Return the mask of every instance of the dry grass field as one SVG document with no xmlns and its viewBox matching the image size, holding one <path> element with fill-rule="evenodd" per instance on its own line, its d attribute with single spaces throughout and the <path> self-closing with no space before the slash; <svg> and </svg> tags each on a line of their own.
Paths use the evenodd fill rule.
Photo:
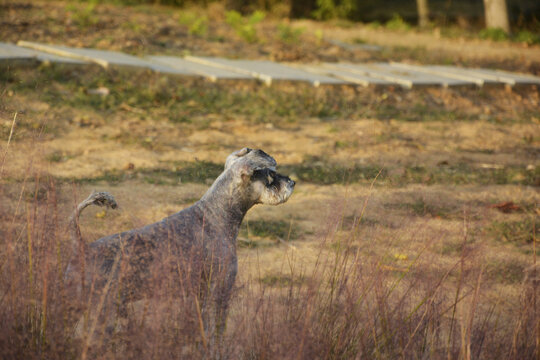
<svg viewBox="0 0 540 360">
<path fill-rule="evenodd" d="M 281 83 L 268 87 L 255 82 L 209 82 L 120 69 L 44 65 L 38 68 L 14 67 L 0 69 L 0 358 L 183 358 L 324 359 L 534 359 L 539 355 L 540 319 L 536 238 L 540 224 L 540 94 L 537 88 L 423 89 L 332 87 L 313 88 L 306 85 Z M 103 339 L 88 332 L 65 329 L 62 278 L 69 242 L 66 230 L 67 218 L 77 202 L 94 189 L 112 192 L 120 204 L 120 210 L 89 209 L 81 219 L 82 234 L 87 241 L 156 221 L 196 202 L 221 171 L 226 155 L 245 146 L 262 149 L 276 158 L 279 170 L 298 182 L 291 200 L 278 207 L 256 207 L 248 213 L 238 240 L 239 274 L 226 332 L 219 350 L 209 348 L 197 331 L 177 325 L 175 310 L 157 306 L 154 316 L 134 307 L 125 326 L 112 332 L 113 341 L 102 349 Z M 85 4 L 48 2 L 2 4 L 2 41 L 30 40 L 114 49 L 136 53 L 204 54 L 285 60 L 395 60 L 482 65 L 540 74 L 539 48 L 462 39 L 460 56 L 431 47 L 394 47 L 395 32 L 359 28 L 387 48 L 379 54 L 346 51 L 320 39 L 313 23 L 302 23 L 301 41 L 278 36 L 277 19 L 267 19 L 257 26 L 261 39 L 247 44 L 222 22 L 210 21 L 204 34 L 194 34 L 177 9 L 105 6 L 88 10 Z M 345 40 L 354 29 L 324 24 L 325 35 Z M 414 41 L 437 42 L 433 34 L 407 34 Z M 207 17 L 223 18 L 221 10 L 211 6 Z M 507 48 L 477 53 L 466 49 Z M 107 89 L 105 96 L 93 93 L 97 88 Z"/>
</svg>

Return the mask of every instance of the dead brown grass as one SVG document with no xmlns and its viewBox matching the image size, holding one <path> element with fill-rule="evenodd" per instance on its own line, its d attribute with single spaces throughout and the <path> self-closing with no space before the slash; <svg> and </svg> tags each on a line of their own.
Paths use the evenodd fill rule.
<svg viewBox="0 0 540 360">
<path fill-rule="evenodd" d="M 34 130 L 23 121 L 40 116 L 35 110 L 18 118 L 3 174 L 0 211 L 2 247 L 0 254 L 1 282 L 0 340 L 5 358 L 58 358 L 88 356 L 151 358 L 185 357 L 260 358 L 533 358 L 537 352 L 537 281 L 527 273 L 535 261 L 537 228 L 538 192 L 534 186 L 521 185 L 505 175 L 494 183 L 472 178 L 472 183 L 452 184 L 458 177 L 451 172 L 435 173 L 446 178 L 443 183 L 407 175 L 419 161 L 428 169 L 445 168 L 455 157 L 466 156 L 474 166 L 526 166 L 537 163 L 530 155 L 516 159 L 513 155 L 533 151 L 538 139 L 525 136 L 539 126 L 529 119 L 498 123 L 471 121 L 386 122 L 380 119 L 337 119 L 331 123 L 317 118 L 298 118 L 293 125 L 267 129 L 269 137 L 259 134 L 267 126 L 217 117 L 210 129 L 181 124 L 177 129 L 189 129 L 191 156 L 213 161 L 232 147 L 234 134 L 251 138 L 294 170 L 296 161 L 305 157 L 312 167 L 326 160 L 344 164 L 367 158 L 383 160 L 388 169 L 370 189 L 371 178 L 360 180 L 334 182 L 317 173 L 324 182 L 300 182 L 291 201 L 279 208 L 257 207 L 250 212 L 240 250 L 240 272 L 227 330 L 219 348 L 209 341 L 205 347 L 194 302 L 173 300 L 172 294 L 132 305 L 126 318 L 111 316 L 116 325 L 107 343 L 97 316 L 99 302 L 92 305 L 76 329 L 65 321 L 74 300 L 65 294 L 62 279 L 67 253 L 65 222 L 76 201 L 95 187 L 109 190 L 120 200 L 120 212 L 89 211 L 81 224 L 88 241 L 157 220 L 194 202 L 205 191 L 212 166 L 187 174 L 193 183 L 159 179 L 176 175 L 176 171 L 157 173 L 150 178 L 136 170 L 146 160 L 149 167 L 182 166 L 171 147 L 160 146 L 150 150 L 136 144 L 116 143 L 102 136 L 119 125 L 126 116 L 113 109 L 113 122 L 99 122 L 87 131 L 75 124 L 58 124 L 74 107 L 61 104 L 43 119 L 56 131 Z M 104 154 L 113 159 L 119 175 L 85 179 L 79 176 L 102 172 L 102 166 L 110 161 L 93 162 Z M 163 136 L 152 140 L 172 144 L 167 135 L 168 123 L 152 120 L 150 125 Z M 503 213 L 491 206 L 511 199 L 518 207 L 513 213 Z M 384 179 L 394 175 L 410 182 L 397 185 Z M 61 152 L 59 160 L 48 153 L 53 143 Z M 86 109 L 90 119 L 104 114 L 98 110 Z M 73 180 L 59 180 L 57 171 L 65 171 Z M 21 89 L 19 101 L 36 94 Z M 407 145 L 413 138 L 426 144 L 422 147 Z M 294 230 L 295 237 L 284 236 L 286 226 Z M 174 161 L 156 164 L 150 160 L 169 158 Z M 151 126 L 138 120 L 131 125 L 138 132 L 137 126 Z M 282 140 L 291 137 L 300 139 L 300 145 Z M 92 150 L 87 153 L 71 149 L 84 146 Z M 351 139 L 354 128 L 363 141 Z M 485 141 L 480 145 L 474 139 L 485 134 Z M 303 144 L 303 140 L 324 145 L 319 147 Z M 17 104 L 5 97 L 7 109 Z M 351 146 L 334 146 L 338 140 Z M 134 162 L 134 170 L 124 166 Z"/>
<path fill-rule="evenodd" d="M 0 128 L 2 169 L 0 184 L 0 358 L 7 358 L 180 358 L 332 358 L 532 359 L 538 356 L 538 273 L 537 257 L 540 124 L 539 95 L 537 88 L 503 89 L 396 89 L 314 88 L 281 84 L 268 88 L 255 84 L 216 84 L 115 70 L 52 67 L 22 68 L 0 72 Z M 240 271 L 227 329 L 219 349 L 210 337 L 203 342 L 195 300 L 178 298 L 171 289 L 165 289 L 163 296 L 132 304 L 126 317 L 109 316 L 115 326 L 107 343 L 96 314 L 100 302 L 92 304 L 77 328 L 65 322 L 74 299 L 64 292 L 63 272 L 68 255 L 65 222 L 73 206 L 93 189 L 111 191 L 121 203 L 118 211 L 89 210 L 80 222 L 86 241 L 156 221 L 185 207 L 200 198 L 230 152 L 244 146 L 262 148 L 299 182 L 291 200 L 281 207 L 256 207 L 247 215 L 239 244 Z M 0 27 L 8 40 L 31 39 L 135 52 L 160 52 L 165 42 L 172 53 L 198 49 L 207 55 L 240 54 L 247 57 L 290 56 L 303 60 L 366 59 L 366 54 L 350 54 L 325 43 L 319 44 L 307 30 L 297 52 L 292 53 L 274 42 L 250 45 L 190 36 L 175 17 L 167 17 L 167 9 L 127 8 L 128 21 L 122 29 L 117 7 L 98 8 L 98 13 L 112 25 L 83 27 L 70 22 L 76 12 L 63 3 L 52 3 L 50 13 L 40 11 L 50 2 L 24 7 L 10 6 Z M 536 48 L 515 51 L 515 45 L 507 45 L 513 50 L 499 57 L 500 48 L 476 61 L 534 72 L 537 67 Z M 111 93 L 104 97 L 92 95 L 88 90 L 104 85 Z M 508 214 L 492 206 L 511 201 L 515 205 Z M 383 33 L 376 40 L 389 45 L 396 36 Z M 210 33 L 227 36 L 219 23 Z M 352 31 L 336 30 L 336 36 L 350 37 Z M 369 184 L 383 168 L 372 189 Z M 526 60 L 509 61 L 519 54 Z M 165 18 L 157 29 L 152 25 Z"/>
<path fill-rule="evenodd" d="M 357 199 L 339 198 L 327 208 L 328 214 L 309 241 L 295 242 L 272 249 L 256 249 L 240 251 L 240 275 L 226 333 L 220 341 L 204 338 L 199 328 L 198 313 L 190 300 L 178 296 L 173 287 L 168 286 L 155 298 L 131 304 L 125 318 L 110 312 L 105 323 L 99 321 L 104 299 L 91 303 L 76 329 L 65 320 L 78 299 L 65 291 L 63 276 L 69 247 L 64 230 L 65 204 L 70 195 L 68 187 L 57 188 L 54 181 L 45 177 L 17 185 L 18 199 L 2 206 L 3 244 L 0 254 L 1 277 L 0 346 L 2 358 L 64 358 L 68 357 L 139 358 L 165 358 L 181 356 L 187 358 L 282 358 L 293 359 L 394 358 L 533 359 L 537 351 L 537 284 L 533 277 L 522 277 L 501 283 L 492 272 L 493 256 L 498 256 L 491 245 L 474 239 L 477 235 L 471 215 L 466 213 L 451 226 L 443 226 L 430 218 L 411 221 L 407 226 L 391 225 L 393 218 L 378 221 L 372 217 L 380 199 L 368 189 Z M 295 208 L 305 201 L 306 195 L 301 193 L 285 210 L 296 214 Z M 451 239 L 450 232 L 455 236 L 456 249 L 449 252 L 441 248 Z M 110 333 L 103 333 L 104 326 L 113 323 L 115 328 Z M 501 262 L 494 272 L 507 271 Z M 111 219 L 105 220 L 117 224 L 122 216 Z M 109 233 L 105 228 L 96 233 Z"/>
</svg>

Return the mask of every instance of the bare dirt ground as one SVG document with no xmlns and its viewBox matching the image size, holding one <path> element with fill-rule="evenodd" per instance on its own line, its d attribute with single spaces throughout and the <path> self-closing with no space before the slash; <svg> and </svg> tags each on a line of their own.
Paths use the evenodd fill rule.
<svg viewBox="0 0 540 360">
<path fill-rule="evenodd" d="M 302 85 L 278 84 L 271 88 L 255 83 L 216 84 L 120 70 L 44 66 L 36 69 L 20 68 L 2 69 L 0 77 L 0 134 L 3 142 L 0 199 L 0 237 L 19 238 L 28 217 L 28 204 L 44 202 L 54 192 L 58 202 L 58 218 L 62 227 L 74 204 L 94 188 L 114 193 L 122 208 L 118 211 L 90 210 L 81 222 L 87 240 L 156 221 L 185 207 L 197 200 L 216 176 L 229 152 L 246 146 L 263 149 L 275 157 L 282 171 L 290 174 L 299 183 L 289 203 L 279 207 L 257 207 L 248 214 L 239 242 L 241 282 L 254 277 L 266 285 L 278 287 L 287 282 L 286 270 L 291 258 L 309 269 L 322 244 L 329 253 L 352 231 L 359 232 L 351 246 L 367 259 L 375 259 L 399 276 L 419 261 L 431 275 L 445 273 L 466 253 L 484 270 L 483 301 L 499 303 L 504 296 L 501 313 L 511 313 L 520 307 L 519 292 L 527 269 L 533 264 L 533 240 L 538 234 L 540 170 L 540 96 L 537 88 L 436 89 L 432 88 L 414 90 L 337 87 L 315 89 Z M 270 19 L 260 24 L 261 41 L 251 45 L 242 40 L 222 21 L 209 21 L 209 31 L 203 36 L 191 35 L 179 21 L 180 9 L 100 6 L 92 10 L 90 20 L 80 20 L 85 5 L 57 2 L 11 2 L 2 5 L 0 32 L 2 41 L 30 40 L 141 53 L 198 54 L 309 61 L 346 60 L 446 61 L 450 58 L 463 64 L 494 65 L 512 70 L 539 74 L 540 48 L 507 43 L 501 45 L 477 40 L 451 40 L 424 33 L 399 34 L 364 27 L 345 29 L 303 21 L 292 25 L 305 28 L 300 41 L 291 45 L 275 37 L 277 21 Z M 347 41 L 358 37 L 389 48 L 381 54 L 346 50 L 316 38 L 320 27 L 325 37 Z M 109 89 L 107 96 L 94 95 L 88 90 L 102 87 Z M 209 19 L 223 19 L 220 9 L 209 9 Z M 15 126 L 8 149 L 6 145 L 15 116 Z"/>
</svg>

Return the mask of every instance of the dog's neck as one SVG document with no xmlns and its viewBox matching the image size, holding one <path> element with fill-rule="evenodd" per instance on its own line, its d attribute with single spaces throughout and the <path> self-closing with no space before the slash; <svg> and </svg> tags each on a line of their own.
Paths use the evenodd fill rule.
<svg viewBox="0 0 540 360">
<path fill-rule="evenodd" d="M 226 171 L 217 178 L 213 184 L 203 196 L 195 205 L 200 209 L 209 223 L 218 224 L 222 225 L 227 232 L 231 231 L 233 234 L 237 234 L 239 228 L 244 217 L 247 212 L 255 203 L 246 198 L 240 188 L 241 184 L 235 183 L 234 174 L 230 171 Z"/>
</svg>

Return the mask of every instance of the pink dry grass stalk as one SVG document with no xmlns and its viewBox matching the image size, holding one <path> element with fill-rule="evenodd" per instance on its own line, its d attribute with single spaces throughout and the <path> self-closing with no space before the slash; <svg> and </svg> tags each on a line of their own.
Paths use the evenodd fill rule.
<svg viewBox="0 0 540 360">
<path fill-rule="evenodd" d="M 124 315 L 109 306 L 122 283 L 121 276 L 126 264 L 119 260 L 120 279 L 117 285 L 108 282 L 107 291 L 92 297 L 93 285 L 88 283 L 90 295 L 86 298 L 77 298 L 67 292 L 63 278 L 71 246 L 66 233 L 63 207 L 54 181 L 36 176 L 32 182 L 25 178 L 13 208 L 1 208 L 1 213 L 12 214 L 3 233 L 0 251 L 0 358 L 109 358 L 166 359 L 170 358 L 273 359 L 417 359 L 533 359 L 538 353 L 538 319 L 536 314 L 537 278 L 522 284 L 519 304 L 487 290 L 494 284 L 486 274 L 480 247 L 468 244 L 468 224 L 465 220 L 460 256 L 447 266 L 437 264 L 432 251 L 437 243 L 436 235 L 430 234 L 421 248 L 415 250 L 410 260 L 396 260 L 389 251 L 382 251 L 376 240 L 377 231 L 368 236 L 361 232 L 369 196 L 365 200 L 350 229 L 344 227 L 344 203 L 339 204 L 335 215 L 321 232 L 320 245 L 314 259 L 302 259 L 302 253 L 291 248 L 284 249 L 285 263 L 283 270 L 275 276 L 278 283 L 265 283 L 262 272 L 251 274 L 247 281 L 238 284 L 225 333 L 220 339 L 204 330 L 203 321 L 211 321 L 211 314 L 204 314 L 202 300 L 189 295 L 206 289 L 192 289 L 180 279 L 169 274 L 154 273 L 155 282 L 161 284 L 153 298 L 130 304 Z M 424 237 L 422 226 L 391 241 L 396 243 Z M 74 308 L 85 307 L 78 328 L 69 320 Z M 189 264 L 178 262 L 178 268 L 187 268 Z"/>
<path fill-rule="evenodd" d="M 0 179 L 2 179 L 4 168 L 5 163 L 8 153 L 10 144 L 13 134 L 16 122 L 18 112 L 15 112 L 11 125 L 10 130 L 5 149 L 2 159 L 2 163 L 0 167 Z"/>
</svg>

